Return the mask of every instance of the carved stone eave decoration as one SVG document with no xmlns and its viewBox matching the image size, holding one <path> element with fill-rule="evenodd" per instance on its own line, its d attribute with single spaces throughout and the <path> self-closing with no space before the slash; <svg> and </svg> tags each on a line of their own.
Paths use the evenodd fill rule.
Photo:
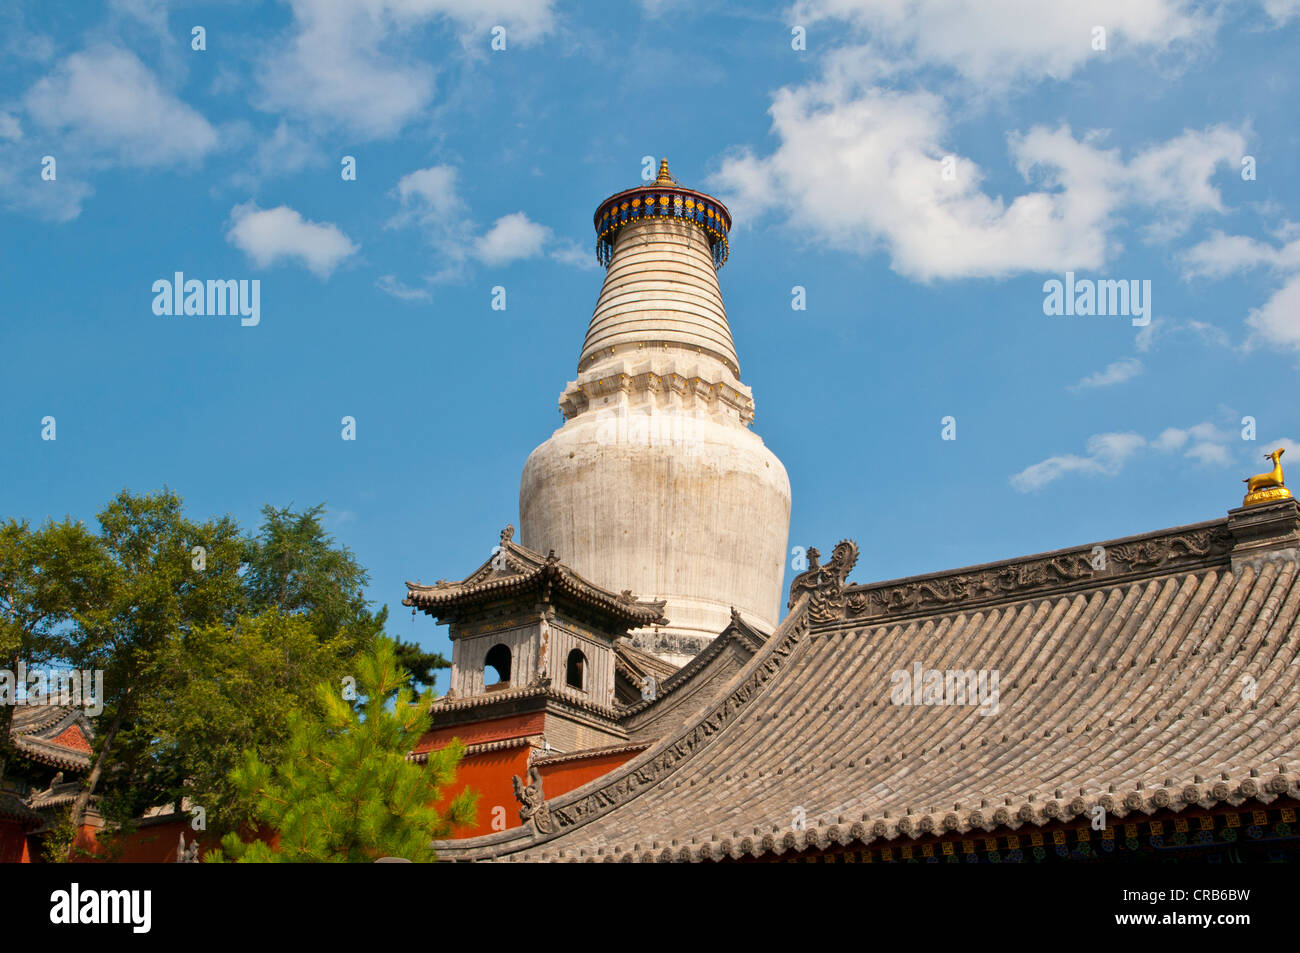
<svg viewBox="0 0 1300 953">
<path fill-rule="evenodd" d="M 200 844 L 197 838 L 187 846 L 184 833 L 179 834 L 179 840 L 176 855 L 175 863 L 185 863 L 196 864 L 200 862 L 199 857 Z"/>
<path fill-rule="evenodd" d="M 1136 538 L 950 573 L 849 588 L 843 600 L 845 610 L 840 617 L 852 621 L 901 616 L 951 607 L 966 607 L 1085 586 L 1091 582 L 1117 582 L 1159 572 L 1190 571 L 1226 558 L 1233 545 L 1233 536 L 1222 522 L 1162 535 Z"/>
<path fill-rule="evenodd" d="M 545 800 L 540 772 L 536 765 L 530 765 L 528 772 L 529 784 L 525 786 L 518 775 L 511 776 L 515 795 L 520 804 L 519 815 L 522 821 L 531 828 L 535 836 L 552 834 L 555 829 Z"/>
<path fill-rule="evenodd" d="M 799 596 L 805 592 L 809 594 L 808 619 L 814 623 L 828 622 L 844 616 L 845 607 L 844 587 L 849 573 L 857 562 L 859 552 L 857 544 L 851 540 L 843 540 L 834 547 L 831 560 L 825 566 L 819 565 L 820 552 L 811 546 L 807 551 L 809 569 L 797 576 L 791 584 L 788 606 L 792 608 Z"/>
</svg>

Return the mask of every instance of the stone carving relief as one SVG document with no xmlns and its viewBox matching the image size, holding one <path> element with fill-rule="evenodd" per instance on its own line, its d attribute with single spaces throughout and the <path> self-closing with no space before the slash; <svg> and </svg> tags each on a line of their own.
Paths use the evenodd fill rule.
<svg viewBox="0 0 1300 953">
<path fill-rule="evenodd" d="M 549 810 L 545 802 L 540 772 L 536 765 L 531 765 L 528 770 L 529 784 L 525 786 L 518 775 L 511 776 L 515 795 L 520 804 L 519 815 L 522 821 L 531 827 L 535 834 L 551 834 L 554 829 Z"/>
<path fill-rule="evenodd" d="M 848 618 L 885 616 L 971 602 L 979 602 L 1055 588 L 1095 578 L 1104 579 L 1174 567 L 1226 555 L 1232 546 L 1232 535 L 1220 526 L 1197 531 L 1130 542 L 1023 561 L 972 573 L 963 573 L 896 584 L 851 590 L 844 601 Z"/>
<path fill-rule="evenodd" d="M 849 573 L 857 562 L 859 551 L 856 543 L 851 540 L 843 540 L 834 547 L 831 560 L 824 566 L 819 564 L 820 552 L 815 548 L 808 548 L 809 569 L 797 576 L 791 583 L 788 608 L 792 607 L 803 592 L 810 593 L 808 618 L 813 623 L 830 621 L 844 614 L 844 585 Z"/>
</svg>

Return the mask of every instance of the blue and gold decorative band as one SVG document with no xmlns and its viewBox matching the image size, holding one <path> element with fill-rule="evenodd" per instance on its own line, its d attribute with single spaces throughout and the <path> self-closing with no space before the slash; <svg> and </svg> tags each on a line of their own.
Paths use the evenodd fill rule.
<svg viewBox="0 0 1300 953">
<path fill-rule="evenodd" d="M 608 266 L 612 258 L 615 234 L 629 223 L 650 218 L 671 219 L 694 225 L 704 231 L 708 239 L 716 268 L 720 268 L 728 257 L 729 248 L 727 235 L 731 226 L 730 215 L 722 204 L 707 196 L 689 189 L 652 185 L 616 194 L 600 206 L 594 218 L 597 235 L 597 256 L 602 265 Z"/>
</svg>

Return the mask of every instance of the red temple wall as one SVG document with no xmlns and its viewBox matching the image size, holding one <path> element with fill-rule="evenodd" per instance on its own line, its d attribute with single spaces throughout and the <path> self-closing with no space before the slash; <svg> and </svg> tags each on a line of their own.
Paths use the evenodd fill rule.
<svg viewBox="0 0 1300 953">
<path fill-rule="evenodd" d="M 0 863 L 30 863 L 25 830 L 21 823 L 15 821 L 0 819 Z"/>
<path fill-rule="evenodd" d="M 614 770 L 641 753 L 643 749 L 626 752 L 621 752 L 580 759 L 542 767 L 543 789 L 547 799 L 569 792 Z"/>
<path fill-rule="evenodd" d="M 452 837 L 459 839 L 489 834 L 499 830 L 520 826 L 519 804 L 515 797 L 512 778 L 515 774 L 526 781 L 530 747 L 522 747 L 467 755 L 459 766 L 455 783 L 444 790 L 437 806 L 444 807 L 451 798 L 467 787 L 479 793 L 477 823 L 471 827 L 457 828 Z M 574 760 L 541 768 L 544 794 L 548 800 L 573 790 L 619 767 L 641 752 L 631 751 Z M 495 807 L 503 809 L 495 812 L 497 818 L 504 817 L 504 826 L 492 827 Z"/>
</svg>

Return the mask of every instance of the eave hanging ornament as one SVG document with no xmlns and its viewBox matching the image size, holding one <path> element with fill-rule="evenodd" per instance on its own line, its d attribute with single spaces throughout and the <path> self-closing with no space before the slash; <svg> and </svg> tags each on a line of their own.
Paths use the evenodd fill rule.
<svg viewBox="0 0 1300 953">
<path fill-rule="evenodd" d="M 1273 461 L 1273 467 L 1271 471 L 1255 475 L 1242 481 L 1247 483 L 1247 492 L 1243 501 L 1243 506 L 1248 506 L 1274 502 L 1292 498 L 1292 493 L 1284 484 L 1283 472 L 1280 460 L 1285 448 L 1279 448 L 1271 453 L 1265 455 L 1265 459 Z"/>
</svg>

